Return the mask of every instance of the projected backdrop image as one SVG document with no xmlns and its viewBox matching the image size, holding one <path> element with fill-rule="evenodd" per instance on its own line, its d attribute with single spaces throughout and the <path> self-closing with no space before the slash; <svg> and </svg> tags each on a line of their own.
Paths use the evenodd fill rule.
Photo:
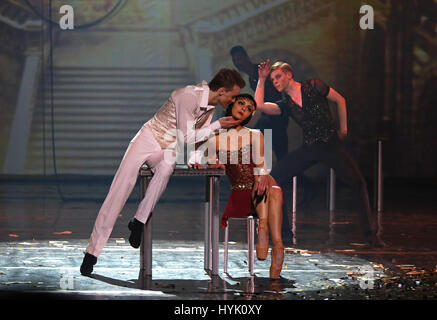
<svg viewBox="0 0 437 320">
<path fill-rule="evenodd" d="M 318 77 L 340 92 L 347 99 L 349 136 L 347 144 L 366 176 L 373 175 L 375 142 L 379 138 L 384 138 L 386 176 L 399 177 L 435 176 L 435 144 L 433 123 L 436 112 L 431 112 L 436 99 L 432 85 L 436 76 L 435 55 L 434 3 L 430 1 L 368 1 L 374 10 L 373 29 L 363 29 L 359 22 L 364 15 L 360 13 L 361 1 L 250 1 L 230 0 L 201 2 L 193 0 L 176 1 L 114 0 L 88 1 L 72 1 L 70 6 L 74 11 L 74 19 L 67 19 L 68 11 L 59 12 L 65 1 L 20 0 L 2 2 L 0 60 L 2 67 L 0 105 L 2 114 L 1 161 L 3 174 L 36 175 L 71 174 L 113 175 L 130 139 L 146 120 L 150 118 L 168 97 L 168 93 L 176 88 L 209 79 L 221 67 L 235 67 L 228 51 L 237 44 L 244 47 L 255 65 L 265 59 L 288 61 L 293 67 L 297 81 Z M 299 146 L 303 137 L 291 119 L 288 127 L 289 151 Z M 61 19 L 74 25 L 73 29 L 60 29 Z M 243 92 L 254 93 L 248 84 Z M 242 73 L 247 81 L 249 75 Z"/>
</svg>

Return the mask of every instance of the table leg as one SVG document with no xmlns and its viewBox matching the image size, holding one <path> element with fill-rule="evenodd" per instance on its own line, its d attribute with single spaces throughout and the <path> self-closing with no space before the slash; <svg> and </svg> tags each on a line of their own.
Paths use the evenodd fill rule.
<svg viewBox="0 0 437 320">
<path fill-rule="evenodd" d="M 254 220 L 253 216 L 249 216 L 247 222 L 247 231 L 248 251 L 248 258 L 249 272 L 252 277 L 254 274 L 254 252 L 255 244 L 254 246 L 255 228 Z"/>
<path fill-rule="evenodd" d="M 147 221 L 144 227 L 144 231 L 143 231 L 140 249 L 140 268 L 143 272 L 143 275 L 148 276 L 152 276 L 152 212 L 151 212 Z M 149 183 L 150 177 L 142 177 L 140 183 L 141 200 L 143 199 Z"/>
<path fill-rule="evenodd" d="M 211 206 L 210 207 L 210 212 L 212 212 L 212 235 L 211 239 L 212 249 L 212 275 L 214 276 L 218 275 L 219 257 L 219 214 L 220 216 L 219 207 L 219 177 L 215 176 L 210 179 L 211 183 L 210 186 L 211 186 L 210 195 L 211 195 L 210 202 Z"/>
<path fill-rule="evenodd" d="M 205 190 L 205 196 L 204 231 L 204 270 L 211 270 L 211 226 L 212 220 L 210 214 L 210 195 L 211 185 L 210 187 L 211 182 L 209 178 L 210 177 L 206 177 Z"/>
<path fill-rule="evenodd" d="M 228 251 L 229 233 L 229 221 L 228 219 L 228 224 L 225 229 L 224 242 L 224 273 L 226 273 L 227 275 L 228 269 L 227 271 L 228 261 Z"/>
</svg>

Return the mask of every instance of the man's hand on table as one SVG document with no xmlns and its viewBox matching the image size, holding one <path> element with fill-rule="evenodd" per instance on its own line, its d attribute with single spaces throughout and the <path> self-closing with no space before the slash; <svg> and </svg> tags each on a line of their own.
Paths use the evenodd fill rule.
<svg viewBox="0 0 437 320">
<path fill-rule="evenodd" d="M 192 164 L 188 164 L 188 167 L 194 169 L 205 169 L 205 166 L 203 164 L 199 164 L 196 163 Z"/>
<path fill-rule="evenodd" d="M 196 163 L 192 164 L 188 164 L 188 167 L 192 169 L 201 169 L 199 170 L 206 169 L 221 169 L 225 170 L 225 165 L 223 164 L 218 163 L 216 164 L 208 164 L 206 168 L 205 165 Z"/>
<path fill-rule="evenodd" d="M 220 163 L 216 163 L 218 164 L 209 164 L 207 168 L 210 169 L 221 169 L 225 170 L 225 165 Z"/>
</svg>

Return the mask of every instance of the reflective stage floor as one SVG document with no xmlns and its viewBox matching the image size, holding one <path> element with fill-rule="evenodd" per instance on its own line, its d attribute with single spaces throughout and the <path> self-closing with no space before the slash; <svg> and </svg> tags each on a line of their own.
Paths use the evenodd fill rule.
<svg viewBox="0 0 437 320">
<path fill-rule="evenodd" d="M 57 181 L 53 180 L 30 179 L 24 180 L 3 178 L 0 182 L 0 299 L 36 299 L 41 298 L 93 300 L 99 299 L 172 300 L 394 300 L 400 299 L 435 300 L 437 296 L 437 235 L 436 184 L 428 182 L 385 181 L 384 211 L 378 215 L 380 231 L 387 246 L 381 249 L 375 249 L 365 245 L 348 191 L 338 187 L 335 213 L 327 211 L 325 183 L 313 182 L 318 195 L 308 207 L 299 207 L 295 216 L 289 214 L 290 221 L 294 221 L 295 241 L 287 244 L 284 264 L 280 280 L 269 280 L 270 255 L 266 261 L 255 261 L 255 277 L 250 277 L 247 266 L 246 226 L 244 222 L 232 222 L 230 229 L 230 245 L 228 273 L 223 273 L 223 230 L 220 231 L 220 275 L 210 277 L 203 268 L 204 179 L 176 176 L 170 182 L 166 191 L 153 213 L 153 278 L 143 277 L 139 271 L 139 250 L 129 246 L 127 223 L 135 213 L 138 195 L 137 187 L 121 213 L 110 238 L 90 277 L 81 276 L 79 270 L 85 248 L 101 203 L 110 185 L 110 179 L 65 178 Z M 230 191 L 226 176 L 220 180 L 220 209 L 224 209 Z M 286 190 L 286 201 L 291 201 L 290 190 Z"/>
</svg>

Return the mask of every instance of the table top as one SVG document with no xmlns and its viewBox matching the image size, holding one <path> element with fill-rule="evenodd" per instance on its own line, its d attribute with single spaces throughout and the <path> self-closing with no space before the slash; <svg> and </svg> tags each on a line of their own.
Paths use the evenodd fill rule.
<svg viewBox="0 0 437 320">
<path fill-rule="evenodd" d="M 225 175 L 225 170 L 221 169 L 193 169 L 188 167 L 188 165 L 184 164 L 177 164 L 173 173 L 173 176 L 221 176 Z M 150 176 L 153 174 L 152 173 L 151 169 L 146 165 L 148 164 L 143 164 L 140 169 L 139 174 L 141 176 Z"/>
</svg>

